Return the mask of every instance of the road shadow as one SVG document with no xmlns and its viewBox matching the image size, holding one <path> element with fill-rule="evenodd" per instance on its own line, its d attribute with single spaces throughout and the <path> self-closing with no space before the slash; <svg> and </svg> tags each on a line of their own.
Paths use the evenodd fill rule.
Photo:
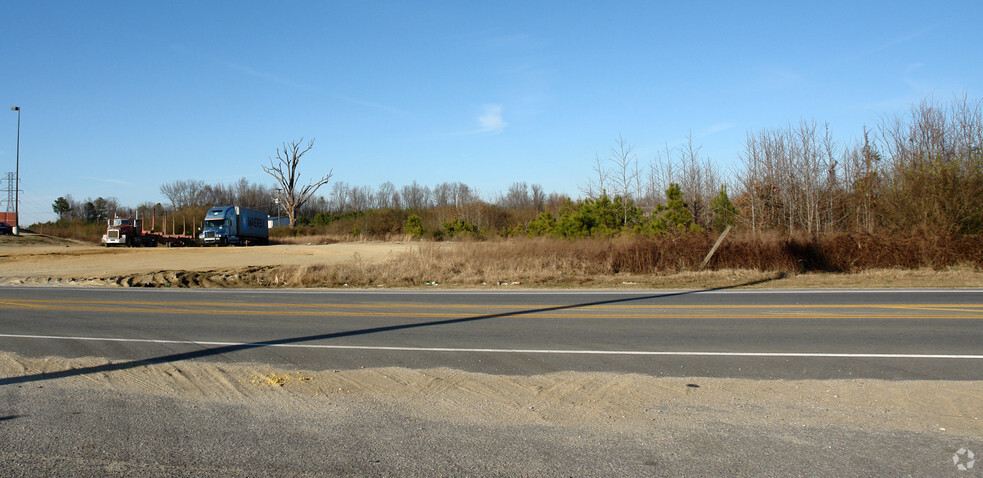
<svg viewBox="0 0 983 478">
<path fill-rule="evenodd" d="M 211 357 L 250 349 L 383 333 L 410 329 L 448 325 L 566 310 L 595 306 L 617 304 L 645 300 L 659 299 L 746 287 L 779 280 L 787 276 L 784 272 L 771 277 L 739 284 L 707 289 L 644 295 L 583 303 L 537 308 L 460 318 L 384 326 L 349 331 L 312 335 L 259 342 L 210 347 L 195 351 L 171 354 L 143 359 L 133 360 L 52 372 L 44 372 L 16 377 L 0 378 L 0 386 L 29 383 L 78 376 L 111 372 L 167 363 Z"/>
</svg>

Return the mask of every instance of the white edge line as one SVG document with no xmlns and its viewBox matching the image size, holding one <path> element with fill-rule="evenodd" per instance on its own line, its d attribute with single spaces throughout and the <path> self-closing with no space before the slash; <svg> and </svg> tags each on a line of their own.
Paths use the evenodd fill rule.
<svg viewBox="0 0 983 478">
<path fill-rule="evenodd" d="M 460 348 L 434 347 L 380 346 L 305 344 L 286 344 L 255 342 L 231 342 L 117 338 L 0 334 L 0 338 L 91 341 L 212 346 L 273 347 L 290 348 L 342 350 L 406 351 L 415 352 L 499 353 L 601 355 L 644 356 L 685 356 L 730 357 L 799 358 L 862 358 L 885 359 L 958 359 L 983 360 L 983 355 L 941 354 L 850 353 L 747 352 L 679 351 L 581 350 L 533 349 Z"/>
</svg>

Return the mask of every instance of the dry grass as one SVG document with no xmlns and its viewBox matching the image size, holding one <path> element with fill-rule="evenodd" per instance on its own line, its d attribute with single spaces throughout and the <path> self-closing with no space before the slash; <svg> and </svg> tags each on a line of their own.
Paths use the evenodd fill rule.
<svg viewBox="0 0 983 478">
<path fill-rule="evenodd" d="M 721 247 L 708 270 L 698 270 L 714 239 L 697 235 L 659 240 L 630 238 L 572 241 L 548 239 L 514 239 L 501 241 L 446 243 L 422 242 L 416 250 L 379 263 L 364 262 L 357 257 L 347 263 L 335 265 L 312 264 L 278 269 L 267 272 L 276 276 L 275 283 L 290 287 L 408 287 L 430 285 L 461 287 L 511 286 L 534 287 L 702 288 L 707 289 L 759 286 L 776 287 L 878 287 L 914 287 L 918 284 L 942 287 L 980 287 L 983 283 L 980 265 L 972 261 L 961 261 L 930 267 L 899 268 L 881 267 L 876 255 L 861 246 L 859 250 L 871 267 L 856 266 L 862 262 L 856 259 L 849 268 L 837 263 L 827 269 L 817 268 L 816 246 L 803 250 L 793 241 L 771 243 L 760 240 L 736 240 Z M 849 247 L 857 245 L 841 241 Z"/>
<path fill-rule="evenodd" d="M 310 245 L 326 245 L 345 242 L 368 242 L 370 239 L 364 236 L 340 235 L 334 235 L 328 234 L 324 235 L 314 234 L 286 235 L 282 234 L 270 237 L 271 244 Z M 412 236 L 399 234 L 386 236 L 381 239 L 372 239 L 373 241 L 392 242 L 408 242 L 412 240 Z"/>
<path fill-rule="evenodd" d="M 351 242 L 352 238 L 343 236 L 309 235 L 282 235 L 280 236 L 270 236 L 270 244 L 277 244 L 304 245 L 322 245 L 333 244 L 341 242 Z"/>
<path fill-rule="evenodd" d="M 84 242 L 99 244 L 101 238 L 106 232 L 107 227 L 104 222 L 90 224 L 86 223 L 51 223 L 36 225 L 32 226 L 32 231 L 38 234 L 46 236 L 50 236 Z"/>
<path fill-rule="evenodd" d="M 18 236 L 10 235 L 0 235 L 0 245 L 5 246 L 35 246 L 56 245 L 83 244 L 83 241 L 67 238 L 49 236 L 38 234 L 31 234 L 25 233 Z"/>
</svg>

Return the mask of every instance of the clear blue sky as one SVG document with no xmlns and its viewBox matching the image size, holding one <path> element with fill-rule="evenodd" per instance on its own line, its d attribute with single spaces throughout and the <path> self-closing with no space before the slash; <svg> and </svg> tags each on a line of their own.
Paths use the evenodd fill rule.
<svg viewBox="0 0 983 478">
<path fill-rule="evenodd" d="M 164 183 L 191 178 L 226 184 L 241 178 L 273 185 L 260 167 L 283 141 L 317 138 L 301 169 L 307 179 L 333 168 L 335 180 L 357 185 L 464 182 L 490 198 L 517 181 L 542 184 L 545 190 L 579 196 L 577 187 L 588 179 L 595 154 L 605 159 L 619 134 L 635 147 L 643 164 L 691 133 L 706 154 L 727 174 L 737 165 L 748 132 L 783 127 L 804 118 L 829 123 L 838 142 L 852 142 L 861 131 L 930 97 L 947 103 L 956 95 L 983 98 L 983 2 L 662 2 L 470 2 L 277 2 L 9 1 L 0 3 L 3 115 L 0 119 L 0 173 L 15 170 L 16 114 L 6 107 L 21 106 L 22 224 L 54 219 L 50 203 L 60 195 L 116 197 L 123 205 L 165 201 L 158 189 Z"/>
</svg>

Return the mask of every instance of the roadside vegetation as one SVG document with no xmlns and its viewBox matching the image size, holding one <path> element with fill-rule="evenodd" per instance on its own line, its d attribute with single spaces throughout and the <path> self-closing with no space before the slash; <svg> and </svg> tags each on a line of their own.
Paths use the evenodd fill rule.
<svg viewBox="0 0 983 478">
<path fill-rule="evenodd" d="M 491 241 L 421 242 L 416 252 L 399 255 L 384 262 L 361 261 L 357 257 L 347 263 L 331 265 L 313 264 L 267 269 L 261 275 L 270 284 L 297 287 L 394 287 L 433 285 L 465 287 L 498 286 L 562 286 L 719 287 L 747 286 L 815 272 L 834 272 L 859 276 L 875 272 L 881 276 L 876 282 L 868 278 L 852 286 L 877 284 L 886 287 L 909 276 L 904 270 L 939 279 L 962 272 L 961 286 L 965 286 L 967 277 L 977 277 L 983 263 L 983 253 L 973 240 L 952 244 L 930 244 L 917 239 L 900 243 L 885 237 L 881 241 L 871 236 L 843 236 L 815 241 L 809 238 L 789 239 L 739 235 L 724 241 L 705 270 L 700 267 L 714 240 L 707 234 L 683 235 L 651 238 L 623 237 L 604 239 L 561 240 L 553 238 L 516 238 Z M 940 282 L 929 280 L 921 283 L 942 286 Z"/>
<path fill-rule="evenodd" d="M 888 268 L 983 268 L 983 109 L 980 101 L 963 98 L 944 103 L 926 101 L 857 134 L 857 141 L 836 141 L 827 125 L 805 120 L 779 128 L 748 133 L 738 172 L 725 176 L 692 140 L 650 158 L 639 158 L 630 142 L 619 136 L 605 157 L 596 156 L 576 199 L 561 193 L 546 193 L 540 185 L 516 182 L 506 192 L 487 197 L 463 183 L 444 183 L 429 187 L 416 182 L 400 187 L 388 181 L 375 188 L 333 181 L 325 194 L 291 200 L 283 180 L 274 187 L 241 180 L 229 185 L 211 185 L 194 179 L 162 184 L 160 192 L 170 203 L 146 203 L 130 208 L 106 198 L 75 200 L 69 194 L 53 203 L 60 220 L 31 227 L 44 234 L 97 242 L 111 215 L 140 215 L 158 231 L 166 215 L 169 228 L 199 222 L 210 205 L 239 205 L 291 218 L 292 226 L 271 228 L 272 243 L 326 243 L 357 240 L 418 241 L 435 245 L 422 247 L 418 258 L 387 272 L 370 268 L 327 271 L 314 266 L 292 273 L 309 276 L 305 283 L 399 284 L 430 277 L 435 281 L 460 280 L 471 282 L 494 280 L 538 282 L 596 275 L 671 273 L 700 270 L 707 253 L 724 230 L 732 228 L 706 268 L 715 270 L 854 272 Z M 263 170 L 289 163 L 288 180 L 314 143 L 295 142 L 284 146 Z M 312 186 L 326 185 L 330 172 Z M 426 272 L 409 276 L 401 268 Z M 457 243 L 456 247 L 438 247 L 445 242 Z"/>
</svg>

